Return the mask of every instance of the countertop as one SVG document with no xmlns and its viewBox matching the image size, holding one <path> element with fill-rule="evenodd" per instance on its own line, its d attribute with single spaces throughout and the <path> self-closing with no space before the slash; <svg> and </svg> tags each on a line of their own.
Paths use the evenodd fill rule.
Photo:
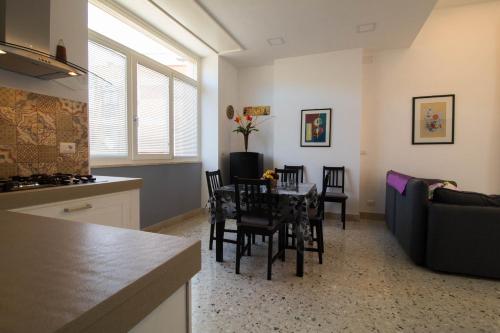
<svg viewBox="0 0 500 333">
<path fill-rule="evenodd" d="M 199 271 L 201 267 L 201 257 L 200 242 L 177 237 L 98 225 L 66 221 L 17 213 L 0 211 L 0 332 L 119 332 L 128 331 Z"/>
<path fill-rule="evenodd" d="M 92 183 L 52 187 L 38 189 L 9 192 L 0 193 L 0 210 L 6 210 L 43 204 L 54 202 L 70 200 L 130 190 L 137 189 L 142 187 L 142 179 L 138 178 L 108 177 L 109 176 L 96 176 L 96 182 Z"/>
</svg>

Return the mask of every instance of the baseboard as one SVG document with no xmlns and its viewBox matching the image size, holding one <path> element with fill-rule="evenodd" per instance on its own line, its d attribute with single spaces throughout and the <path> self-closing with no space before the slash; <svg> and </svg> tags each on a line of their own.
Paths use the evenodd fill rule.
<svg viewBox="0 0 500 333">
<path fill-rule="evenodd" d="M 325 212 L 325 218 L 328 219 L 335 219 L 340 220 L 341 218 L 341 214 L 337 213 L 329 212 Z M 346 220 L 349 221 L 359 221 L 360 219 L 360 215 L 358 214 L 346 214 Z"/>
<path fill-rule="evenodd" d="M 162 229 L 174 225 L 183 221 L 190 218 L 196 217 L 196 216 L 205 214 L 205 209 L 203 208 L 198 208 L 182 214 L 181 214 L 146 227 L 140 230 L 143 230 L 141 231 L 153 232 L 157 232 Z"/>
<path fill-rule="evenodd" d="M 385 220 L 385 214 L 381 213 L 365 212 L 360 212 L 360 215 L 361 219 L 376 220 Z"/>
</svg>

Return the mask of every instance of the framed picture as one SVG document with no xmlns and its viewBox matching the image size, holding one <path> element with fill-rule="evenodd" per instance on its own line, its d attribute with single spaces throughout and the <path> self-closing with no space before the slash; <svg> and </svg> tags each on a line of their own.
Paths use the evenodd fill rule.
<svg viewBox="0 0 500 333">
<path fill-rule="evenodd" d="M 243 115 L 257 116 L 261 116 L 270 115 L 270 110 L 271 110 L 270 106 L 248 106 L 243 108 Z"/>
<path fill-rule="evenodd" d="M 455 95 L 451 94 L 449 95 L 442 95 L 413 97 L 412 128 L 412 144 L 454 144 L 454 121 Z"/>
<path fill-rule="evenodd" d="M 331 118 L 332 108 L 326 108 L 324 109 L 307 109 L 301 110 L 301 147 L 331 147 Z"/>
</svg>

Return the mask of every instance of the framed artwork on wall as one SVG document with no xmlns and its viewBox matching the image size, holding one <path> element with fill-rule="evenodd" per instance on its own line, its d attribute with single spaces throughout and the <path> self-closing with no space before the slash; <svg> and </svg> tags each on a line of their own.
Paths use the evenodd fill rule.
<svg viewBox="0 0 500 333">
<path fill-rule="evenodd" d="M 413 97 L 412 128 L 412 144 L 454 144 L 454 138 L 455 95 L 451 94 L 449 95 L 441 95 L 429 96 Z"/>
<path fill-rule="evenodd" d="M 301 147 L 331 147 L 331 118 L 332 108 L 325 108 L 323 109 L 307 109 L 301 110 L 301 141 L 300 143 Z"/>
</svg>

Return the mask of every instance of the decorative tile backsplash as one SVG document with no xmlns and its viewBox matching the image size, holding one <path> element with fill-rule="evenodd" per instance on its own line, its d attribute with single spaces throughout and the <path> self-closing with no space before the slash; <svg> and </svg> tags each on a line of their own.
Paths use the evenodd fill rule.
<svg viewBox="0 0 500 333">
<path fill-rule="evenodd" d="M 11 88 L 0 87 L 0 178 L 5 178 L 16 175 L 25 176 L 40 173 L 52 174 L 57 172 L 89 174 L 88 142 L 88 115 L 86 103 L 33 93 Z M 70 142 L 76 144 L 76 154 L 59 154 L 59 142 Z"/>
</svg>

